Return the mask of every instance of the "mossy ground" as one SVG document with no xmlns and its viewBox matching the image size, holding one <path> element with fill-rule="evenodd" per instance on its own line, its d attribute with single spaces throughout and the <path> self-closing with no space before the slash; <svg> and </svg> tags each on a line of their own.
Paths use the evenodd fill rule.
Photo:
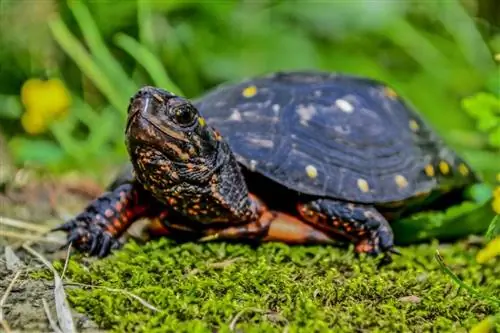
<svg viewBox="0 0 500 333">
<path fill-rule="evenodd" d="M 499 310 L 459 289 L 440 269 L 434 257 L 437 248 L 446 262 L 465 282 L 486 293 L 500 296 L 500 265 L 495 261 L 481 265 L 477 264 L 474 257 L 479 249 L 465 242 L 459 242 L 453 245 L 424 244 L 400 248 L 403 253 L 388 266 L 378 267 L 378 260 L 366 257 L 356 258 L 351 251 L 327 246 L 289 246 L 272 242 L 258 247 L 241 244 L 217 243 L 175 243 L 167 239 L 160 239 L 141 245 L 131 241 L 122 249 L 106 259 L 91 261 L 75 255 L 70 262 L 65 278 L 75 282 L 126 290 L 135 294 L 162 311 L 155 312 L 123 293 L 98 289 L 66 288 L 70 302 L 77 311 L 86 313 L 102 327 L 118 332 L 228 332 L 233 319 L 240 313 L 236 328 L 245 332 L 280 332 L 286 328 L 289 332 L 428 332 L 464 332 L 487 315 Z M 62 262 L 57 262 L 57 270 L 62 271 Z"/>
</svg>

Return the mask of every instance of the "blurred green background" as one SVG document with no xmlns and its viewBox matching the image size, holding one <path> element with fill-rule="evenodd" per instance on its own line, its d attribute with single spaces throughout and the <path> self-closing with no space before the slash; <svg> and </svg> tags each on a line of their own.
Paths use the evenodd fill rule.
<svg viewBox="0 0 500 333">
<path fill-rule="evenodd" d="M 377 1 L 373 0 L 291 1 L 112 1 L 0 0 L 0 148 L 4 167 L 8 158 L 18 167 L 35 167 L 55 173 L 73 170 L 96 174 L 127 159 L 123 139 L 126 108 L 130 97 L 142 84 L 158 85 L 188 97 L 198 96 L 219 83 L 278 70 L 311 69 L 338 71 L 367 76 L 385 81 L 411 102 L 451 145 L 488 179 L 493 180 L 500 167 L 500 1 L 492 0 Z"/>
</svg>

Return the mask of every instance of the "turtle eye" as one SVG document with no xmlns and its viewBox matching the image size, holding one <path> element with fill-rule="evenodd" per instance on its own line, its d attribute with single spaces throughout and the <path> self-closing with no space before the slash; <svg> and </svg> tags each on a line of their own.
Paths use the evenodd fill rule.
<svg viewBox="0 0 500 333">
<path fill-rule="evenodd" d="M 173 109 L 173 117 L 178 124 L 182 126 L 188 126 L 192 124 L 196 117 L 196 110 L 190 105 L 186 104 L 177 107 Z"/>
</svg>

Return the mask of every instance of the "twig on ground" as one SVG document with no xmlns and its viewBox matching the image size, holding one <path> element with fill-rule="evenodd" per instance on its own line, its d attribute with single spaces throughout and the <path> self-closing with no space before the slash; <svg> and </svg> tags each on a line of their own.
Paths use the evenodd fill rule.
<svg viewBox="0 0 500 333">
<path fill-rule="evenodd" d="M 7 321 L 3 320 L 0 321 L 1 326 L 5 332 L 6 333 L 10 333 L 12 332 L 9 325 L 8 325 Z"/>
<path fill-rule="evenodd" d="M 97 288 L 106 290 L 112 292 L 122 293 L 136 300 L 143 305 L 151 310 L 158 312 L 161 312 L 161 310 L 152 305 L 145 300 L 138 296 L 126 290 L 120 289 L 111 288 L 103 286 L 98 286 L 80 283 L 72 282 L 66 282 L 65 285 L 68 286 L 76 286 L 93 288 Z"/>
<path fill-rule="evenodd" d="M 224 268 L 236 262 L 245 259 L 237 257 L 239 258 L 236 258 L 225 260 L 221 262 L 210 263 L 205 266 L 208 268 L 216 268 L 214 269 Z M 194 269 L 188 272 L 187 275 L 193 275 L 197 274 L 201 272 L 201 269 L 195 268 Z"/>
<path fill-rule="evenodd" d="M 29 246 L 23 243 L 23 248 L 42 262 L 46 266 L 51 270 L 54 276 L 54 295 L 58 320 L 61 330 L 65 333 L 76 332 L 70 308 L 67 302 L 66 295 L 64 289 L 63 283 L 58 273 L 50 263 L 44 256 L 33 249 Z"/>
<path fill-rule="evenodd" d="M 7 322 L 4 318 L 3 312 L 3 308 L 12 289 L 15 283 L 19 277 L 22 271 L 18 270 L 15 274 L 13 278 L 10 282 L 3 295 L 1 299 L 0 300 L 0 323 L 1 321 L 3 327 L 6 332 L 10 332 L 10 328 Z"/>
<path fill-rule="evenodd" d="M 9 226 L 21 229 L 39 232 L 40 233 L 44 233 L 50 230 L 49 229 L 49 228 L 34 223 L 28 222 L 23 221 L 6 217 L 0 216 L 0 224 Z"/>
<path fill-rule="evenodd" d="M 55 333 L 62 333 L 56 322 L 52 316 L 50 312 L 50 309 L 48 304 L 45 298 L 42 298 L 42 301 L 45 312 L 48 320 L 51 327 Z"/>
<path fill-rule="evenodd" d="M 22 234 L 15 232 L 4 230 L 0 230 L 0 236 L 31 241 L 37 242 L 41 242 L 53 244 L 58 244 L 63 245 L 67 243 L 57 238 L 44 237 L 43 235 L 36 235 Z"/>
<path fill-rule="evenodd" d="M 71 242 L 68 246 L 66 256 L 64 265 L 63 270 L 61 274 L 61 279 L 64 279 L 64 276 L 67 270 L 68 265 L 71 251 L 72 244 Z"/>
<path fill-rule="evenodd" d="M 234 331 L 237 323 L 238 321 L 244 313 L 249 312 L 264 313 L 262 314 L 272 315 L 270 314 L 277 316 L 283 321 L 287 324 L 286 325 L 283 330 L 283 333 L 287 333 L 288 331 L 288 321 L 286 318 L 275 312 L 267 310 L 263 310 L 258 308 L 245 308 L 235 315 L 229 326 L 230 331 Z"/>
</svg>

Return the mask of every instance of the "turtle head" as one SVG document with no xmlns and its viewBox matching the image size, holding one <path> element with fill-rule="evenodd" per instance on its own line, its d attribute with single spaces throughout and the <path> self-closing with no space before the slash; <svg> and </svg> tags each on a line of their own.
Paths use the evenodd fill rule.
<svg viewBox="0 0 500 333">
<path fill-rule="evenodd" d="M 137 180 L 158 199 L 163 202 L 172 201 L 172 197 L 176 195 L 175 202 L 181 202 L 177 210 L 184 212 L 188 210 L 188 205 L 203 196 L 203 201 L 214 206 L 213 211 L 224 209 L 220 206 L 223 202 L 229 210 L 235 203 L 239 208 L 248 196 L 247 188 L 234 156 L 229 147 L 216 130 L 206 124 L 195 105 L 186 99 L 159 88 L 147 86 L 142 88 L 132 97 L 129 105 L 126 132 L 126 145 L 133 165 Z M 239 186 L 238 192 L 224 193 L 236 182 Z"/>
<path fill-rule="evenodd" d="M 129 153 L 133 153 L 135 149 L 146 148 L 150 150 L 159 150 L 165 158 L 174 163 L 196 163 L 206 164 L 206 158 L 217 153 L 220 142 L 220 137 L 216 131 L 206 125 L 204 120 L 200 115 L 197 109 L 190 101 L 162 89 L 147 86 L 140 89 L 131 99 L 129 106 L 126 136 Z"/>
</svg>

